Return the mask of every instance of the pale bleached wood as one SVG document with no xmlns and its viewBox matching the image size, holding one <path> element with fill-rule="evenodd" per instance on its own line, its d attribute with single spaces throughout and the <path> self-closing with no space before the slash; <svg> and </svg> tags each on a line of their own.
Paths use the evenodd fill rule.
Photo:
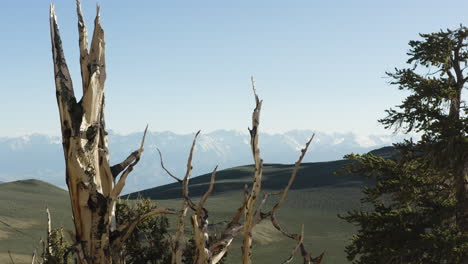
<svg viewBox="0 0 468 264">
<path fill-rule="evenodd" d="M 301 233 L 297 234 L 291 233 L 285 230 L 285 228 L 281 226 L 277 218 L 276 214 L 279 209 L 285 201 L 291 187 L 296 177 L 303 159 L 315 135 L 313 135 L 308 141 L 303 149 L 301 149 L 301 154 L 299 158 L 295 163 L 294 168 L 287 185 L 280 194 L 281 194 L 279 201 L 273 206 L 272 210 L 268 214 L 274 227 L 284 235 L 296 241 L 296 245 L 292 251 L 290 257 L 282 263 L 290 263 L 299 248 L 301 249 L 301 253 L 304 264 L 309 263 L 320 264 L 323 257 L 323 252 L 318 258 L 313 258 L 310 252 L 305 249 L 304 241 L 304 228 L 302 225 Z"/>
<path fill-rule="evenodd" d="M 47 247 L 46 256 L 50 256 L 54 255 L 53 246 L 52 248 L 51 233 L 52 235 L 51 219 L 50 212 L 48 207 L 46 207 L 47 223 Z"/>
<path fill-rule="evenodd" d="M 304 149 L 301 149 L 301 154 L 298 160 L 296 161 L 295 166 L 288 182 L 288 183 L 281 193 L 281 196 L 279 200 L 274 206 L 271 212 L 271 219 L 272 223 L 276 229 L 285 235 L 291 238 L 295 237 L 295 235 L 290 234 L 292 233 L 287 232 L 281 227 L 276 218 L 276 213 L 277 211 L 285 201 L 289 191 L 293 183 L 300 168 L 300 165 L 314 137 L 314 134 L 308 141 L 306 144 Z"/>
<path fill-rule="evenodd" d="M 270 217 L 274 226 L 285 235 L 296 240 L 296 245 L 291 252 L 291 254 L 283 263 L 289 263 L 299 249 L 306 254 L 310 255 L 305 249 L 303 243 L 303 231 L 299 234 L 291 234 L 282 229 L 276 218 L 276 212 L 284 202 L 291 187 L 295 179 L 301 163 L 314 136 L 306 143 L 305 148 L 301 150 L 301 155 L 296 163 L 288 183 L 282 191 L 275 194 L 265 193 L 263 198 L 259 205 L 256 204 L 261 191 L 261 186 L 263 162 L 260 155 L 260 151 L 258 147 L 258 136 L 261 106 L 262 102 L 259 98 L 256 92 L 255 83 L 252 77 L 252 88 L 254 93 L 256 105 L 252 115 L 252 129 L 249 129 L 251 137 L 251 148 L 254 161 L 254 174 L 252 188 L 249 193 L 247 184 L 244 189 L 244 200 L 237 212 L 227 225 L 219 238 L 214 237 L 212 241 L 207 230 L 208 224 L 208 211 L 204 206 L 206 202 L 213 190 L 215 182 L 216 167 L 213 171 L 208 188 L 201 198 L 198 204 L 195 204 L 188 195 L 188 180 L 192 167 L 191 163 L 193 155 L 196 139 L 199 133 L 196 134 L 190 150 L 189 158 L 187 164 L 187 169 L 185 177 L 181 179 L 170 172 L 164 165 L 161 151 L 158 149 L 161 166 L 166 172 L 170 176 L 178 182 L 182 184 L 183 205 L 179 215 L 179 221 L 177 229 L 176 238 L 174 239 L 172 264 L 177 264 L 181 263 L 180 254 L 175 254 L 182 248 L 180 245 L 184 227 L 184 219 L 190 207 L 195 213 L 191 218 L 194 235 L 195 244 L 197 252 L 193 262 L 199 264 L 215 264 L 219 262 L 227 252 L 234 238 L 243 231 L 243 248 L 242 263 L 251 263 L 252 230 L 255 225 Z M 267 198 L 272 195 L 281 195 L 280 199 L 271 211 L 264 213 L 262 209 L 266 203 Z M 313 259 L 309 257 L 309 261 L 317 260 L 319 258 Z M 240 222 L 243 215 L 244 221 Z"/>
<path fill-rule="evenodd" d="M 184 181 L 182 180 L 173 174 L 164 166 L 162 154 L 159 148 L 157 148 L 158 154 L 159 152 L 160 160 L 160 164 L 164 171 L 170 176 L 178 182 L 181 183 Z"/>
<path fill-rule="evenodd" d="M 145 130 L 140 148 L 121 163 L 110 168 L 107 133 L 105 127 L 104 109 L 105 105 L 104 87 L 106 76 L 104 31 L 101 25 L 99 5 L 94 22 L 94 29 L 90 47 L 88 47 L 88 38 L 80 1 L 78 0 L 77 6 L 80 60 L 83 95 L 79 101 L 75 96 L 69 70 L 65 60 L 54 5 L 50 8 L 50 26 L 56 93 L 60 117 L 64 155 L 66 166 L 66 180 L 69 191 L 75 229 L 73 236 L 78 263 L 121 263 L 116 257 L 124 242 L 141 218 L 164 213 L 174 213 L 172 209 L 161 208 L 133 219 L 124 220 L 121 226 L 115 227 L 115 203 L 125 185 L 127 177 L 139 160 L 142 153 L 146 134 Z M 197 262 L 215 264 L 224 256 L 235 237 L 243 230 L 243 263 L 251 263 L 252 230 L 255 225 L 268 216 L 275 222 L 276 207 L 269 213 L 261 213 L 267 197 L 261 202 L 260 207 L 255 206 L 261 191 L 261 186 L 263 163 L 258 146 L 260 115 L 262 102 L 257 95 L 254 81 L 252 77 L 252 85 L 256 105 L 252 115 L 252 128 L 250 132 L 252 153 L 255 166 L 251 192 L 245 192 L 243 203 L 223 232 L 220 238 L 209 243 L 208 224 L 208 212 L 204 206 L 214 187 L 216 168 L 213 172 L 209 187 L 197 205 L 189 198 L 188 185 L 192 167 L 192 159 L 198 132 L 195 136 L 189 155 L 185 177 L 180 179 L 171 174 L 163 165 L 161 155 L 161 164 L 168 174 L 182 184 L 182 190 L 184 199 L 179 217 L 175 241 L 172 248 L 173 254 L 173 263 L 181 263 L 181 257 L 185 217 L 189 208 L 196 212 L 192 218 L 196 236 L 198 253 Z M 282 197 L 286 196 L 295 175 L 287 185 Z M 300 243 L 301 252 L 305 250 L 302 243 Z M 243 215 L 244 221 L 240 222 Z"/>
<path fill-rule="evenodd" d="M 209 235 L 207 230 L 208 224 L 208 212 L 204 206 L 214 187 L 217 168 L 216 166 L 211 175 L 210 183 L 208 188 L 198 203 L 197 205 L 189 198 L 189 179 L 192 169 L 192 160 L 197 138 L 200 132 L 199 130 L 194 138 L 189 154 L 185 176 L 182 180 L 169 171 L 164 165 L 161 151 L 157 149 L 159 154 L 161 167 L 165 170 L 166 173 L 177 181 L 182 184 L 182 194 L 184 199 L 182 204 L 182 208 L 179 214 L 178 226 L 172 248 L 172 264 L 181 263 L 181 256 L 184 228 L 184 220 L 189 207 L 196 213 L 191 217 L 191 221 L 194 232 L 194 237 L 197 253 L 194 259 L 194 263 L 204 264 L 207 263 L 212 263 L 210 259 L 211 255 L 208 246 Z"/>
<path fill-rule="evenodd" d="M 185 219 L 188 209 L 196 210 L 195 204 L 189 197 L 189 192 L 188 188 L 190 175 L 193 168 L 192 166 L 193 152 L 194 152 L 197 139 L 200 133 L 199 130 L 195 135 L 191 146 L 187 163 L 185 176 L 182 180 L 175 176 L 170 171 L 165 168 L 163 161 L 162 155 L 159 149 L 158 150 L 160 157 L 160 162 L 162 167 L 171 177 L 175 179 L 182 184 L 182 192 L 184 199 L 182 203 L 182 207 L 179 213 L 178 222 L 175 237 L 172 244 L 172 253 L 171 264 L 178 264 L 182 263 L 182 251 L 184 247 L 184 237 Z"/>
<path fill-rule="evenodd" d="M 128 236 L 126 232 L 118 233 L 115 218 L 115 207 L 116 201 L 125 185 L 128 176 L 138 162 L 143 151 L 146 129 L 140 147 L 130 162 L 125 162 L 113 171 L 123 172 L 116 185 L 114 175 L 109 164 L 108 140 L 105 125 L 104 109 L 105 105 L 104 87 L 106 78 L 105 43 L 104 31 L 101 25 L 99 5 L 97 8 L 91 44 L 88 48 L 88 38 L 80 1 L 76 2 L 78 21 L 81 80 L 83 95 L 79 101 L 75 96 L 72 82 L 64 54 L 55 9 L 52 3 L 50 10 L 50 23 L 52 50 L 57 101 L 59 110 L 64 154 L 66 169 L 66 180 L 69 191 L 75 229 L 72 239 L 76 244 L 75 251 L 79 263 L 112 263 L 112 251 L 119 251 L 123 241 Z M 168 209 L 165 213 L 173 212 Z"/>
<path fill-rule="evenodd" d="M 261 158 L 259 147 L 258 148 L 260 116 L 262 102 L 257 95 L 254 78 L 251 78 L 252 88 L 254 93 L 256 106 L 252 114 L 252 128 L 249 130 L 251 139 L 250 142 L 254 163 L 254 174 L 252 188 L 248 200 L 246 204 L 244 224 L 242 250 L 242 264 L 251 264 L 252 246 L 252 231 L 254 224 L 254 215 L 256 202 L 259 194 L 260 194 L 263 171 L 263 161 Z"/>
<path fill-rule="evenodd" d="M 120 163 L 114 165 L 110 168 L 111 170 L 112 176 L 113 174 L 114 179 L 133 162 L 137 159 L 139 151 L 137 150 L 133 152 L 125 159 L 125 160 Z"/>
<path fill-rule="evenodd" d="M 200 220 L 196 214 L 191 217 L 191 220 L 193 228 L 193 235 L 197 252 L 193 262 L 195 264 L 204 264 L 209 263 L 209 252 L 206 248 L 205 245 L 206 246 L 205 242 L 207 238 L 206 236 L 205 238 L 205 227 L 203 222 L 202 224 Z"/>
<path fill-rule="evenodd" d="M 117 199 L 124 187 L 128 176 L 133 170 L 134 168 L 138 163 L 140 159 L 141 155 L 144 150 L 144 145 L 148 127 L 147 125 L 144 131 L 140 147 L 137 151 L 136 156 L 132 163 L 130 163 L 126 169 L 123 172 L 120 178 L 113 189 L 110 195 L 111 198 L 117 200 Z"/>
<path fill-rule="evenodd" d="M 210 182 L 209 186 L 207 190 L 203 195 L 196 207 L 196 214 L 192 216 L 192 227 L 193 225 L 195 243 L 197 250 L 196 263 L 201 264 L 212 263 L 211 258 L 211 253 L 209 247 L 208 219 L 208 210 L 204 206 L 214 187 L 217 168 L 217 165 L 213 171 L 211 175 Z"/>
<path fill-rule="evenodd" d="M 88 38 L 87 31 L 82 12 L 80 0 L 77 0 L 76 2 L 78 18 L 79 45 L 80 53 L 80 61 L 83 92 L 83 94 L 88 86 L 89 76 L 89 71 L 87 67 L 88 63 L 88 58 L 89 54 L 88 47 Z"/>
<path fill-rule="evenodd" d="M 216 178 L 216 174 L 218 166 L 216 166 L 211 174 L 209 187 L 200 200 L 197 207 L 199 211 L 200 210 L 203 209 L 206 202 L 208 198 L 211 194 L 213 190 Z"/>
<path fill-rule="evenodd" d="M 36 249 L 35 249 L 32 255 L 32 260 L 31 264 L 36 264 L 36 253 L 37 255 Z"/>
<path fill-rule="evenodd" d="M 284 261 L 283 260 L 282 264 L 286 264 L 291 262 L 296 254 L 296 253 L 303 243 L 304 235 L 304 225 L 302 225 L 301 232 L 299 236 L 298 237 L 296 246 L 292 249 L 290 256 Z"/>
<path fill-rule="evenodd" d="M 228 251 L 233 241 L 242 230 L 244 225 L 240 223 L 241 218 L 244 214 L 249 195 L 248 188 L 246 184 L 244 187 L 244 198 L 242 203 L 236 213 L 231 220 L 226 226 L 226 227 L 222 233 L 220 238 L 210 244 L 210 251 L 212 255 L 212 264 L 218 263 L 225 255 Z"/>
</svg>

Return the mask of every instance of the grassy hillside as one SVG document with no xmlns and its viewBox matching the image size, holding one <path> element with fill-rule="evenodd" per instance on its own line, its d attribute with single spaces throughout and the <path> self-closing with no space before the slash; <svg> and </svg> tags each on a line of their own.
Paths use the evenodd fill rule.
<svg viewBox="0 0 468 264">
<path fill-rule="evenodd" d="M 12 251 L 16 263 L 22 263 L 31 262 L 31 255 L 35 247 L 39 247 L 39 239 L 45 237 L 46 225 L 47 220 L 45 208 L 46 204 L 50 209 L 52 222 L 55 227 L 63 226 L 67 228 L 71 228 L 71 213 L 69 203 L 68 192 L 64 190 L 44 182 L 36 180 L 25 180 L 0 184 L 0 263 L 10 263 L 9 257 L 6 253 L 8 250 Z"/>
<path fill-rule="evenodd" d="M 357 176 L 347 175 L 337 175 L 333 173 L 349 161 L 332 161 L 334 162 L 306 163 L 302 165 L 295 182 L 286 202 L 279 212 L 279 219 L 288 230 L 298 231 L 303 223 L 305 228 L 307 246 L 316 255 L 326 251 L 326 264 L 347 263 L 343 251 L 345 245 L 355 229 L 338 218 L 337 214 L 360 206 L 361 189 L 365 182 Z M 44 237 L 46 224 L 45 205 L 47 204 L 51 210 L 54 226 L 64 226 L 71 229 L 71 214 L 68 195 L 66 191 L 41 181 L 27 180 L 0 184 L 0 241 L 0 263 L 9 263 L 6 251 L 10 250 L 15 253 L 15 263 L 27 263 L 34 248 L 38 246 L 39 237 Z M 230 219 L 239 205 L 244 184 L 249 183 L 252 176 L 252 166 L 243 166 L 220 171 L 217 175 L 217 180 L 212 197 L 208 200 L 207 207 L 210 213 L 211 228 L 222 228 L 226 221 Z M 254 245 L 254 263 L 277 263 L 287 257 L 294 244 L 280 235 L 267 221 L 256 227 Z M 178 182 L 130 194 L 130 198 L 135 198 L 139 195 L 157 200 L 160 205 L 178 209 L 181 204 L 181 190 Z M 263 191 L 281 190 L 286 184 L 292 170 L 292 165 L 266 164 L 264 170 Z M 208 188 L 209 174 L 191 178 L 190 194 L 195 200 Z M 240 243 L 236 240 L 228 257 L 228 263 L 238 263 L 240 252 Z M 187 216 L 187 238 L 192 234 Z M 271 206 L 276 200 L 272 199 L 267 206 Z M 173 216 L 170 221 L 176 222 Z"/>
<path fill-rule="evenodd" d="M 312 188 L 320 188 L 328 186 L 341 187 L 361 186 L 363 180 L 349 174 L 335 175 L 334 172 L 338 170 L 350 161 L 344 160 L 337 161 L 312 163 L 303 163 L 301 166 L 292 188 L 294 190 L 304 190 Z M 253 171 L 251 166 L 245 166 L 237 167 L 220 171 L 216 174 L 216 183 L 213 191 L 213 195 L 219 195 L 227 192 L 238 191 L 242 191 L 244 184 L 250 184 Z M 281 190 L 288 182 L 293 166 L 281 164 L 264 164 L 262 189 L 266 191 L 272 190 Z M 181 187 L 179 183 L 174 183 L 152 188 L 129 194 L 131 199 L 140 196 L 157 200 L 163 200 L 181 198 Z M 206 174 L 190 180 L 189 188 L 191 197 L 201 196 L 206 190 L 210 180 L 210 174 Z M 127 198 L 127 196 L 122 197 Z"/>
<path fill-rule="evenodd" d="M 306 163 L 302 165 L 286 202 L 279 213 L 279 220 L 291 231 L 298 231 L 303 223 L 305 227 L 307 247 L 316 255 L 326 251 L 326 263 L 330 264 L 339 263 L 347 263 L 343 250 L 354 230 L 352 226 L 337 218 L 337 214 L 360 207 L 361 189 L 365 183 L 363 179 L 353 175 L 334 175 L 335 171 L 343 167 L 349 161 L 344 160 L 340 161 L 313 163 Z M 251 181 L 253 166 L 242 166 L 221 171 L 217 174 L 217 178 L 212 197 L 208 200 L 207 207 L 212 225 L 221 229 L 226 220 L 230 219 L 240 204 L 243 186 Z M 284 238 L 267 222 L 256 227 L 254 258 L 254 263 L 278 263 L 280 259 L 285 259 L 294 245 L 293 241 Z M 181 188 L 178 182 L 129 194 L 130 198 L 135 198 L 139 196 L 158 200 L 160 205 L 175 208 L 180 208 Z M 263 191 L 280 191 L 286 184 L 292 171 L 292 165 L 270 164 L 264 164 Z M 190 196 L 195 198 L 201 196 L 208 187 L 210 175 L 207 174 L 191 179 L 189 188 Z M 240 252 L 240 244 L 237 240 L 229 254 L 228 263 L 238 263 Z M 269 204 L 270 208 L 276 200 L 272 199 Z M 190 227 L 186 234 L 190 237 Z"/>
</svg>

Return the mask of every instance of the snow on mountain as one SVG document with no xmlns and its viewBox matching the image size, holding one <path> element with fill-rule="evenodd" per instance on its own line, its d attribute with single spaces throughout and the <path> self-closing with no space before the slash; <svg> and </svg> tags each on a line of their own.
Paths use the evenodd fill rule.
<svg viewBox="0 0 468 264">
<path fill-rule="evenodd" d="M 38 134 L 31 134 L 20 137 L 6 137 L 0 138 L 0 181 L 8 181 L 32 178 L 43 180 L 65 188 L 64 165 L 61 138 Z M 171 178 L 164 173 L 160 166 L 157 148 L 161 149 L 166 167 L 175 174 L 180 176 L 184 174 L 189 150 L 194 134 L 176 134 L 172 132 L 148 132 L 144 153 L 141 160 L 128 180 L 124 192 L 130 192 L 171 182 Z M 193 161 L 193 176 L 209 172 L 218 164 L 220 169 L 253 163 L 249 145 L 249 134 L 237 131 L 217 130 L 210 133 L 200 135 L 196 148 Z M 336 160 L 349 153 L 362 153 L 403 140 L 403 136 L 383 135 L 358 136 L 352 133 L 329 133 L 317 132 L 304 162 Z M 260 139 L 260 149 L 265 163 L 294 163 L 298 157 L 300 150 L 314 132 L 309 130 L 295 130 L 280 134 L 261 134 Z M 110 132 L 109 143 L 112 164 L 122 161 L 133 151 L 139 147 L 142 133 L 134 133 L 127 135 L 122 135 Z"/>
</svg>

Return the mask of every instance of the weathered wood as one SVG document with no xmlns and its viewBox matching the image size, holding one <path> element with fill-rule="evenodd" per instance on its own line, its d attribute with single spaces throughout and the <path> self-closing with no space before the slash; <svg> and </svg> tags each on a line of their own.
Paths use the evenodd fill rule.
<svg viewBox="0 0 468 264">
<path fill-rule="evenodd" d="M 290 263 L 299 248 L 301 249 L 301 253 L 303 261 L 303 263 L 307 263 L 320 264 L 323 256 L 323 252 L 318 258 L 313 258 L 310 252 L 306 250 L 303 242 L 304 238 L 304 228 L 302 225 L 301 233 L 297 234 L 291 233 L 285 230 L 280 224 L 276 217 L 276 213 L 285 201 L 289 191 L 296 177 L 300 167 L 300 165 L 315 135 L 313 135 L 306 144 L 304 149 L 301 149 L 301 154 L 299 158 L 296 162 L 294 168 L 287 185 L 280 194 L 282 194 L 278 202 L 273 206 L 272 210 L 268 214 L 274 227 L 279 231 L 285 236 L 290 238 L 296 241 L 296 247 L 292 251 L 290 257 L 282 263 Z"/>
<path fill-rule="evenodd" d="M 254 215 L 256 202 L 261 190 L 261 184 L 263 173 L 263 161 L 261 158 L 260 151 L 258 146 L 260 117 L 262 102 L 257 95 L 255 86 L 255 82 L 252 76 L 251 81 L 255 99 L 256 105 L 252 115 L 252 128 L 249 129 L 251 140 L 251 148 L 254 161 L 254 173 L 252 189 L 246 204 L 243 234 L 242 254 L 243 264 L 251 264 L 252 246 L 252 231 L 254 224 Z"/>
<path fill-rule="evenodd" d="M 194 239 L 198 254 L 197 254 L 195 263 L 199 264 L 212 263 L 212 252 L 210 252 L 209 244 L 208 221 L 208 210 L 204 206 L 214 187 L 215 180 L 217 168 L 217 165 L 212 173 L 208 190 L 204 194 L 200 200 L 196 208 L 196 213 L 192 217 L 192 224 L 194 232 Z"/>
<path fill-rule="evenodd" d="M 301 154 L 295 165 L 294 169 L 288 182 L 283 191 L 275 194 L 281 195 L 278 203 L 274 206 L 272 210 L 266 213 L 261 211 L 271 193 L 265 193 L 263 198 L 259 205 L 256 204 L 261 191 L 262 170 L 263 166 L 258 145 L 258 136 L 261 106 L 262 102 L 256 94 L 255 82 L 252 77 L 252 86 L 254 93 L 256 105 L 252 115 L 252 129 L 249 129 L 251 137 L 251 147 L 255 165 L 254 177 L 251 191 L 249 193 L 247 184 L 244 189 L 244 199 L 240 207 L 219 237 L 214 236 L 210 238 L 208 231 L 208 211 L 205 207 L 205 203 L 213 191 L 217 166 L 212 172 L 209 186 L 207 190 L 196 205 L 190 198 L 188 194 L 188 177 L 192 168 L 191 163 L 197 136 L 199 132 L 196 135 L 192 144 L 187 165 L 187 171 L 184 179 L 181 179 L 170 172 L 164 165 L 162 154 L 158 148 L 161 166 L 173 179 L 182 184 L 182 193 L 183 199 L 182 209 L 179 214 L 179 220 L 177 230 L 172 249 L 173 253 L 172 263 L 177 264 L 181 263 L 180 251 L 183 240 L 184 220 L 189 208 L 195 213 L 191 218 L 195 243 L 196 253 L 192 263 L 203 264 L 215 264 L 219 262 L 227 252 L 232 242 L 237 235 L 243 232 L 243 248 L 242 263 L 251 263 L 252 230 L 257 224 L 266 219 L 270 218 L 273 224 L 280 232 L 296 241 L 296 245 L 292 251 L 290 257 L 283 263 L 289 263 L 293 258 L 299 248 L 303 254 L 303 260 L 313 261 L 309 254 L 305 249 L 303 243 L 303 232 L 300 234 L 292 234 L 285 231 L 279 224 L 276 218 L 276 212 L 284 202 L 291 187 L 295 179 L 301 163 L 312 141 L 313 135 L 307 143 L 305 148 L 301 150 Z M 244 221 L 240 222 L 242 217 L 244 217 Z"/>
<path fill-rule="evenodd" d="M 46 252 L 45 252 L 47 256 L 53 255 L 53 251 L 51 239 L 51 231 L 52 233 L 51 225 L 51 221 L 50 212 L 48 207 L 46 207 L 47 223 L 47 240 L 46 238 L 47 243 Z"/>
<path fill-rule="evenodd" d="M 245 209 L 249 194 L 248 189 L 246 184 L 244 187 L 244 198 L 242 203 L 236 213 L 231 220 L 226 226 L 219 239 L 212 242 L 209 247 L 212 257 L 212 264 L 218 263 L 225 255 L 228 251 L 233 241 L 242 230 L 243 226 L 240 222 L 241 218 L 244 214 Z"/>
<path fill-rule="evenodd" d="M 57 101 L 59 110 L 62 134 L 62 139 L 66 169 L 66 180 L 69 191 L 75 229 L 72 239 L 75 243 L 76 260 L 81 264 L 116 263 L 120 261 L 113 256 L 112 251 L 120 251 L 124 241 L 133 230 L 138 222 L 147 217 L 157 214 L 163 214 L 174 213 L 173 210 L 162 208 L 140 216 L 135 219 L 129 219 L 120 226 L 116 226 L 115 215 L 115 208 L 116 202 L 125 185 L 126 179 L 140 159 L 143 149 L 147 127 L 145 130 L 140 147 L 137 151 L 133 152 L 130 158 L 111 168 L 109 161 L 108 141 L 105 126 L 104 108 L 105 104 L 104 88 L 106 77 L 105 48 L 104 31 L 101 26 L 99 5 L 94 22 L 94 29 L 90 47 L 88 47 L 88 38 L 80 3 L 78 0 L 77 6 L 81 76 L 83 95 L 79 102 L 75 96 L 72 81 L 65 58 L 62 46 L 57 19 L 53 3 L 50 9 L 50 27 Z M 118 178 L 120 171 L 122 175 Z"/>
<path fill-rule="evenodd" d="M 160 158 L 160 162 L 161 166 L 166 172 L 169 175 L 177 181 L 182 184 L 182 193 L 184 198 L 181 209 L 178 216 L 178 222 L 175 237 L 171 246 L 172 255 L 171 262 L 173 264 L 178 264 L 182 263 L 182 253 L 184 246 L 184 231 L 185 224 L 184 224 L 186 215 L 189 207 L 196 212 L 196 206 L 194 202 L 190 199 L 188 193 L 188 189 L 189 181 L 192 169 L 192 165 L 193 153 L 194 152 L 197 139 L 201 131 L 198 131 L 195 135 L 190 149 L 189 156 L 187 161 L 185 177 L 182 180 L 170 172 L 164 165 L 163 159 L 161 151 L 157 148 Z"/>
<path fill-rule="evenodd" d="M 125 263 L 120 253 L 125 241 L 136 227 L 138 223 L 147 217 L 160 214 L 175 214 L 173 209 L 158 208 L 150 212 L 125 221 L 117 227 L 115 219 L 115 205 L 128 176 L 139 161 L 143 151 L 147 128 L 145 129 L 139 149 L 131 153 L 127 159 L 116 165 L 110 167 L 107 134 L 105 127 L 104 108 L 105 104 L 104 87 L 106 75 L 104 32 L 100 21 L 99 6 L 94 23 L 94 29 L 90 47 L 88 47 L 88 37 L 79 0 L 77 4 L 80 59 L 83 96 L 79 101 L 75 96 L 72 82 L 64 54 L 53 4 L 50 9 L 50 23 L 56 94 L 60 117 L 64 155 L 66 168 L 66 180 L 69 192 L 75 228 L 75 232 L 70 232 L 74 244 L 73 248 L 78 264 L 96 264 Z M 188 209 L 193 210 L 192 222 L 197 251 L 195 258 L 197 264 L 217 264 L 228 250 L 233 240 L 238 234 L 243 233 L 243 264 L 251 264 L 252 231 L 254 226 L 270 216 L 274 226 L 284 234 L 296 240 L 297 245 L 292 252 L 292 256 L 300 248 L 303 256 L 307 255 L 309 262 L 313 260 L 305 249 L 303 243 L 303 235 L 291 234 L 283 230 L 275 218 L 275 213 L 284 201 L 302 160 L 311 141 L 307 143 L 278 204 L 268 213 L 262 213 L 261 209 L 269 195 L 265 195 L 259 206 L 256 207 L 261 190 L 263 163 L 258 145 L 260 116 L 262 102 L 256 94 L 255 81 L 251 78 L 256 105 L 252 115 L 252 128 L 250 129 L 251 145 L 255 167 L 251 190 L 245 188 L 243 201 L 240 207 L 219 238 L 210 239 L 208 231 L 208 211 L 204 206 L 214 187 L 216 167 L 213 171 L 208 189 L 197 205 L 189 198 L 188 186 L 192 168 L 192 160 L 197 138 L 200 132 L 195 135 L 190 151 L 185 175 L 182 180 L 170 173 L 164 166 L 161 153 L 161 165 L 168 174 L 182 184 L 183 203 L 179 215 L 177 230 L 172 248 L 172 264 L 181 264 L 184 235 L 184 222 Z"/>
</svg>

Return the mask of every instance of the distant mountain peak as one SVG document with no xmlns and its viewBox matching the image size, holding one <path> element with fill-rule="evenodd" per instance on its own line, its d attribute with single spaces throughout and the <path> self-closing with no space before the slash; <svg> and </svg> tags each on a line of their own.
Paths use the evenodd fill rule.
<svg viewBox="0 0 468 264">
<path fill-rule="evenodd" d="M 0 137 L 0 159 L 3 163 L 0 169 L 0 180 L 5 182 L 21 179 L 34 178 L 44 180 L 58 186 L 65 187 L 64 164 L 60 137 L 32 133 L 21 137 Z M 179 134 L 169 131 L 153 131 L 147 134 L 145 151 L 140 162 L 128 180 L 126 187 L 127 192 L 150 186 L 155 186 L 170 182 L 171 178 L 164 173 L 160 166 L 156 148 L 162 149 L 165 165 L 176 174 L 183 175 L 187 159 L 189 149 L 195 133 Z M 246 131 L 228 130 L 221 129 L 201 134 L 195 150 L 193 164 L 193 175 L 198 175 L 209 172 L 218 164 L 220 169 L 238 166 L 252 163 L 249 143 L 249 136 Z M 327 133 L 318 131 L 303 162 L 310 162 L 338 160 L 348 153 L 365 153 L 374 149 L 391 145 L 392 142 L 400 142 L 405 137 L 400 135 L 380 135 L 358 136 L 351 132 Z M 260 149 L 265 163 L 274 163 L 291 164 L 296 161 L 306 141 L 315 133 L 311 130 L 300 130 L 296 129 L 282 133 L 260 133 Z M 110 131 L 109 136 L 109 144 L 111 163 L 121 162 L 140 145 L 142 131 L 124 135 Z"/>
</svg>

